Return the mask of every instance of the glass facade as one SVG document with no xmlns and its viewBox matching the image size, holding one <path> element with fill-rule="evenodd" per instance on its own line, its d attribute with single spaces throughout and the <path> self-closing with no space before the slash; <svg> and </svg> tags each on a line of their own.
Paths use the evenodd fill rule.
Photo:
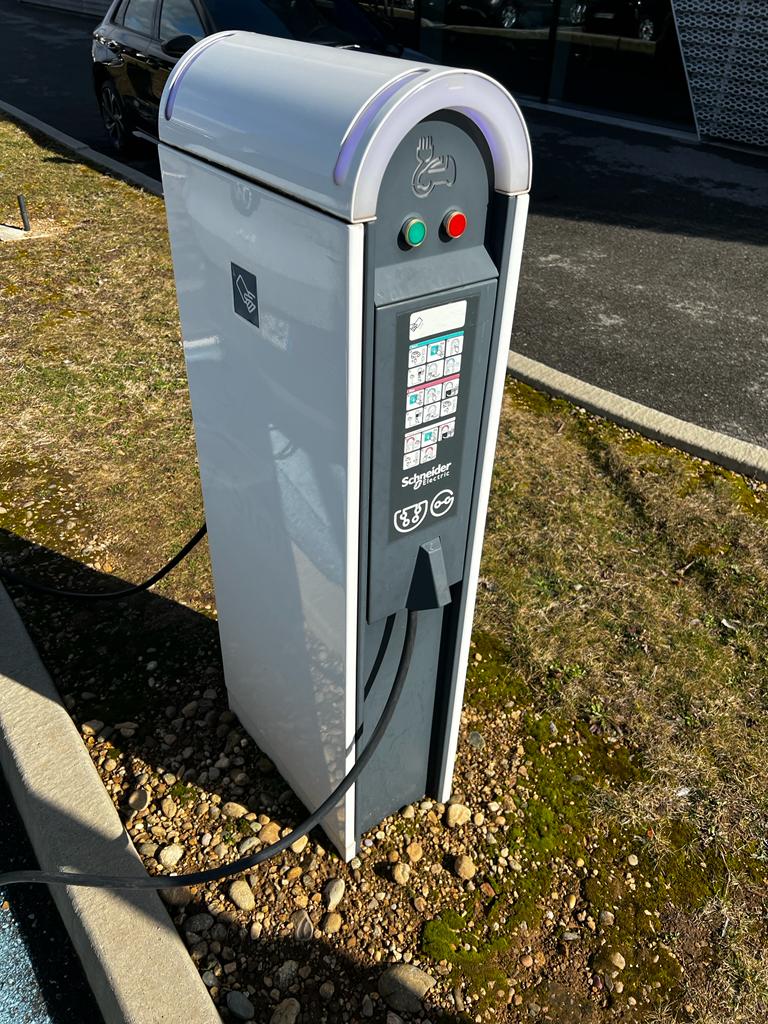
<svg viewBox="0 0 768 1024">
<path fill-rule="evenodd" d="M 394 0 L 383 2 L 363 5 L 388 19 L 400 41 L 441 63 L 484 71 L 500 81 L 516 96 L 610 113 L 619 116 L 657 122 L 694 130 L 694 119 L 670 0 Z"/>
</svg>

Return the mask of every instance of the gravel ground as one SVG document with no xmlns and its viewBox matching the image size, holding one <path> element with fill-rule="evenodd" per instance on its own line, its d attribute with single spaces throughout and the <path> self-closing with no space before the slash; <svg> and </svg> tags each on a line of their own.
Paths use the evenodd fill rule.
<svg viewBox="0 0 768 1024">
<path fill-rule="evenodd" d="M 545 901 L 532 910 L 530 923 L 519 917 L 521 902 L 502 898 L 507 883 L 514 888 L 533 855 L 522 832 L 510 849 L 508 827 L 523 815 L 528 798 L 535 800 L 534 762 L 526 753 L 522 713 L 511 705 L 494 712 L 465 708 L 453 801 L 447 806 L 428 800 L 406 807 L 365 838 L 359 855 L 347 866 L 325 845 L 321 832 L 299 840 L 288 854 L 238 879 L 164 894 L 174 919 L 224 1019 L 277 1023 L 308 1022 L 478 1020 L 516 1019 L 518 1011 L 563 1021 L 610 1009 L 621 992 L 622 953 L 608 944 L 603 962 L 590 965 L 610 934 L 612 913 L 592 908 L 579 892 L 589 873 L 581 856 L 561 859 Z M 189 872 L 228 861 L 275 841 L 302 818 L 302 808 L 226 707 L 220 684 L 195 691 L 183 706 L 168 705 L 160 721 L 82 722 L 82 735 L 150 874 Z M 456 907 L 469 912 L 455 926 L 469 933 L 447 935 L 451 950 L 465 957 L 459 966 L 439 954 Z M 168 692 L 167 666 L 156 658 L 142 665 L 150 683 Z M 545 726 L 552 745 L 580 746 L 577 731 L 560 738 L 556 725 Z M 87 691 L 67 697 L 72 709 L 93 699 Z M 474 651 L 473 671 L 483 670 L 483 655 Z M 632 996 L 616 1010 L 621 1014 L 638 1002 Z M 587 836 L 577 838 L 587 857 Z M 555 1018 L 549 1017 L 549 1001 L 557 1005 Z"/>
</svg>

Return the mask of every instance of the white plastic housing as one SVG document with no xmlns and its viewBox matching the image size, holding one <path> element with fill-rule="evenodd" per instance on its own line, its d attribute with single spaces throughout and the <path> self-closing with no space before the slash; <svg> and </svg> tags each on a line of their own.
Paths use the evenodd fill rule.
<svg viewBox="0 0 768 1024">
<path fill-rule="evenodd" d="M 161 101 L 159 130 L 162 141 L 354 223 L 374 219 L 379 186 L 394 149 L 415 124 L 439 110 L 457 110 L 476 122 L 487 138 L 494 164 L 495 190 L 512 196 L 530 190 L 530 144 L 522 115 L 509 93 L 490 77 L 475 71 L 459 70 L 341 49 L 235 31 L 205 38 L 183 56 L 169 78 Z"/>
<path fill-rule="evenodd" d="M 457 110 L 476 122 L 489 142 L 496 192 L 518 196 L 510 253 L 504 258 L 497 302 L 501 304 L 503 339 L 510 334 L 531 172 L 529 140 L 519 109 L 506 91 L 484 75 L 244 33 L 222 33 L 199 42 L 175 67 L 161 100 L 160 155 L 215 584 L 225 676 L 232 708 L 306 806 L 316 808 L 354 764 L 357 715 L 359 552 L 361 493 L 361 446 L 371 425 L 362 423 L 362 358 L 364 326 L 373 309 L 364 310 L 365 226 L 376 217 L 379 185 L 394 151 L 409 130 L 438 111 Z M 460 627 L 461 664 L 439 785 L 442 800 L 450 791 L 482 538 L 506 359 L 504 342 L 492 371 L 490 442 L 481 458 L 479 509 L 472 544 L 466 606 Z M 323 827 L 346 860 L 356 853 L 354 787 Z M 255 277 L 257 322 L 248 322 L 233 306 L 234 264 Z"/>
</svg>

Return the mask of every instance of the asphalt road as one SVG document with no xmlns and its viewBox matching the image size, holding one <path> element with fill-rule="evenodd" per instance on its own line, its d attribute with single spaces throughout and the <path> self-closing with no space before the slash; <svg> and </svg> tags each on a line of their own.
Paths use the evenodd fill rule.
<svg viewBox="0 0 768 1024">
<path fill-rule="evenodd" d="M 768 156 L 691 144 L 649 133 L 532 111 L 527 113 L 534 151 L 534 190 L 512 347 L 526 356 L 658 410 L 768 448 Z M 89 40 L 93 24 L 87 19 L 0 0 L 0 97 L 102 151 L 109 152 L 90 83 Z M 134 166 L 157 177 L 157 161 L 150 147 Z"/>
</svg>

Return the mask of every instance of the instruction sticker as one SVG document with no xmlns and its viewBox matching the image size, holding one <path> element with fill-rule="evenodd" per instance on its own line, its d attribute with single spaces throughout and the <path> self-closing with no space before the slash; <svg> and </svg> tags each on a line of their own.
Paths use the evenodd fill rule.
<svg viewBox="0 0 768 1024">
<path fill-rule="evenodd" d="M 410 315 L 409 336 L 412 341 L 464 327 L 466 319 L 467 300 L 462 300 L 415 312 Z"/>
<path fill-rule="evenodd" d="M 256 278 L 254 274 L 231 262 L 231 275 L 232 279 L 234 312 L 255 326 L 259 327 L 259 317 Z"/>
</svg>

